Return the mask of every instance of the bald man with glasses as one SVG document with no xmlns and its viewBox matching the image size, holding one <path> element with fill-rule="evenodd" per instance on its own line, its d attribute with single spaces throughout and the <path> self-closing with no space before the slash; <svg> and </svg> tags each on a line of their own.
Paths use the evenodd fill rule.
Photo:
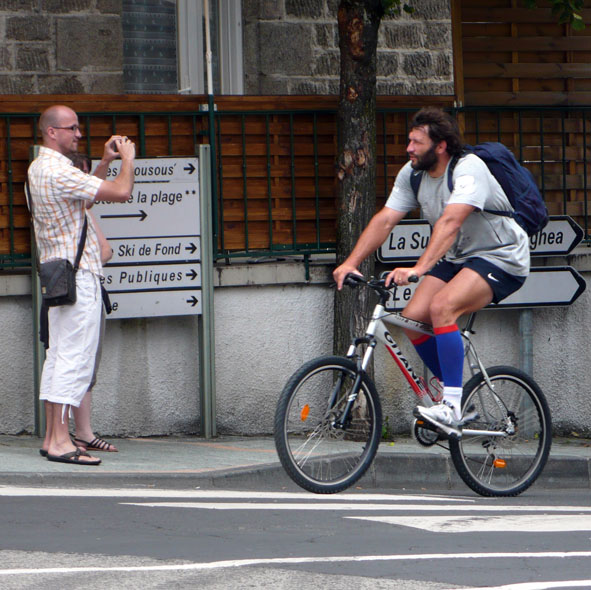
<svg viewBox="0 0 591 590">
<path fill-rule="evenodd" d="M 29 166 L 28 177 L 39 263 L 66 257 L 73 265 L 88 206 L 96 201 L 123 202 L 130 198 L 134 181 L 135 144 L 126 137 L 114 134 L 105 144 L 102 159 L 92 175 L 85 173 L 74 166 L 69 156 L 77 151 L 81 133 L 77 113 L 67 106 L 55 105 L 45 110 L 40 117 L 39 126 L 43 139 L 38 156 Z M 99 339 L 102 305 L 100 278 L 102 271 L 99 240 L 92 223 L 88 223 L 86 241 L 76 278 L 77 300 L 74 304 L 50 308 L 48 317 L 50 345 L 43 369 L 40 388 L 40 398 L 45 403 L 47 431 L 42 453 L 50 461 L 88 465 L 98 465 L 101 461 L 75 446 L 69 436 L 68 419 L 71 408 L 79 408 L 91 382 Z M 109 165 L 118 157 L 122 158 L 119 175 L 111 180 L 106 180 Z"/>
</svg>

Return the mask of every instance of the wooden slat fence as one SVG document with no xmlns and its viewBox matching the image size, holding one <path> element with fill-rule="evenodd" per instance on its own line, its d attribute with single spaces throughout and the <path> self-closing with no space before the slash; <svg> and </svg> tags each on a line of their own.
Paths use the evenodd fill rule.
<svg viewBox="0 0 591 590">
<path fill-rule="evenodd" d="M 453 0 L 452 9 L 456 90 L 460 104 L 469 106 L 484 105 L 591 105 L 591 25 L 582 31 L 575 31 L 568 25 L 558 24 L 556 15 L 552 14 L 551 3 L 546 0 L 539 0 L 537 9 L 527 9 L 523 0 Z M 587 0 L 581 14 L 585 22 L 591 24 L 591 3 Z"/>
</svg>

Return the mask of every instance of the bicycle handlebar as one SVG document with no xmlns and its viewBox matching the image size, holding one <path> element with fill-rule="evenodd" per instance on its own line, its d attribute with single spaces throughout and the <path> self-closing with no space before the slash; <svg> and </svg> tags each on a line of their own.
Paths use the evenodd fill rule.
<svg viewBox="0 0 591 590">
<path fill-rule="evenodd" d="M 348 273 L 344 279 L 343 284 L 355 289 L 359 285 L 363 285 L 371 288 L 379 294 L 382 301 L 384 302 L 390 297 L 390 290 L 398 286 L 396 283 L 392 282 L 389 287 L 385 287 L 385 279 L 378 279 L 372 278 L 368 280 L 364 277 L 353 273 Z M 419 279 L 417 275 L 410 275 L 408 281 L 414 283 L 418 282 Z"/>
<path fill-rule="evenodd" d="M 343 284 L 344 284 L 352 288 L 354 288 L 360 284 L 363 284 L 368 286 L 374 288 L 381 285 L 385 287 L 385 279 L 377 279 L 373 278 L 368 280 L 364 277 L 353 273 L 346 274 Z M 409 282 L 413 283 L 417 283 L 420 278 L 416 275 L 410 275 L 408 278 Z M 387 288 L 389 289 L 393 287 L 398 286 L 396 283 L 392 282 L 390 287 Z"/>
</svg>

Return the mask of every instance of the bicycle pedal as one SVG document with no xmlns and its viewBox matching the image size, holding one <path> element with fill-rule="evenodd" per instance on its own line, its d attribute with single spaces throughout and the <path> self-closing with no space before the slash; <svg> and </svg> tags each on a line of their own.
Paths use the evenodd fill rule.
<svg viewBox="0 0 591 590">
<path fill-rule="evenodd" d="M 461 430 L 455 427 L 438 423 L 439 422 L 432 421 L 422 416 L 417 407 L 415 407 L 413 411 L 413 415 L 419 420 L 424 421 L 424 427 L 421 423 L 421 427 L 435 430 L 435 431 L 444 433 L 448 438 L 452 438 L 456 440 L 460 440 L 462 438 L 462 434 Z"/>
<path fill-rule="evenodd" d="M 415 422 L 418 427 L 424 429 L 429 430 L 435 432 L 439 432 L 439 430 L 435 425 L 430 423 L 429 421 L 425 420 L 422 418 L 416 418 Z"/>
<path fill-rule="evenodd" d="M 459 424 L 461 426 L 463 426 L 469 423 L 479 419 L 480 416 L 473 406 L 468 410 L 468 413 L 464 414 Z"/>
</svg>

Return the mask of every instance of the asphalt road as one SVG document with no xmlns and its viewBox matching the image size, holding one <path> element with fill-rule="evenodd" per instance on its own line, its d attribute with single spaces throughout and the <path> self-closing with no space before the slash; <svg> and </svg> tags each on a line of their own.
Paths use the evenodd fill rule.
<svg viewBox="0 0 591 590">
<path fill-rule="evenodd" d="M 87 589 L 226 588 L 282 588 L 303 590 L 321 587 L 421 589 L 466 588 L 499 588 L 524 589 L 591 587 L 591 495 L 588 490 L 532 490 L 517 498 L 491 499 L 434 490 L 395 493 L 361 490 L 330 496 L 320 496 L 268 486 L 266 490 L 224 491 L 217 489 L 174 490 L 149 488 L 123 489 L 87 487 L 83 489 L 6 487 L 0 487 L 0 587 L 4 590 L 31 588 Z"/>
</svg>

